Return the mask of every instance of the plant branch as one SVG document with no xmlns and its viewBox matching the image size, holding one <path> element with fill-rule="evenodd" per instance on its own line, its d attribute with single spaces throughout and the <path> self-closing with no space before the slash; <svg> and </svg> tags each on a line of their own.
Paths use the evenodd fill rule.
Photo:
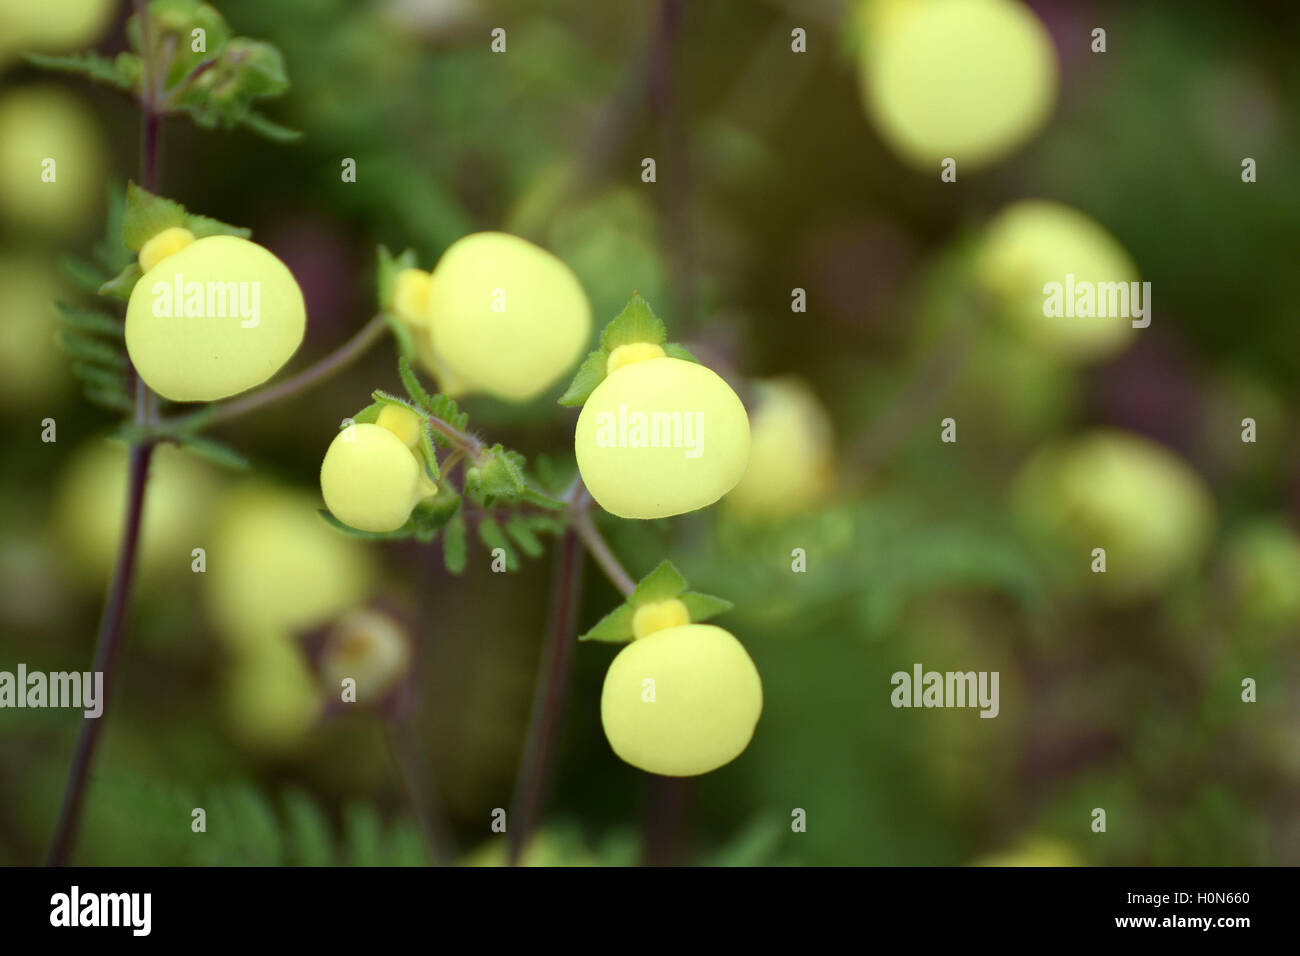
<svg viewBox="0 0 1300 956">
<path fill-rule="evenodd" d="M 630 596 L 636 588 L 636 582 L 623 567 L 592 519 L 589 510 L 584 507 L 572 511 L 570 518 L 572 527 L 593 559 L 613 585 L 625 596 Z"/>
<path fill-rule="evenodd" d="M 46 861 L 47 865 L 66 866 L 75 844 L 91 768 L 113 686 L 113 678 L 125 638 L 125 618 L 133 589 L 149 469 L 155 445 L 153 439 L 128 445 L 128 469 L 125 512 L 118 552 L 98 631 L 93 670 L 103 674 L 103 708 L 98 718 L 83 718 Z M 144 57 L 143 64 L 140 173 L 141 186 L 151 192 L 157 192 L 160 127 L 153 81 L 158 66 L 153 61 L 151 26 L 145 0 L 134 0 L 135 13 L 140 23 Z M 137 375 L 134 420 L 137 426 L 149 426 L 156 416 L 156 396 Z"/>
<path fill-rule="evenodd" d="M 169 420 L 163 424 L 175 425 L 196 424 L 204 427 L 229 421 L 250 412 L 299 394 L 331 376 L 354 362 L 382 337 L 388 326 L 383 316 L 375 316 L 344 344 L 324 358 L 296 375 L 281 382 L 261 388 L 235 399 L 207 407 L 197 412 Z"/>
<path fill-rule="evenodd" d="M 510 813 L 507 835 L 508 863 L 517 866 L 537 820 L 552 774 L 552 762 L 567 693 L 576 639 L 577 620 L 582 581 L 582 544 L 573 528 L 568 528 L 562 535 L 556 550 L 556 563 L 547 633 L 542 655 L 527 736 Z"/>
</svg>

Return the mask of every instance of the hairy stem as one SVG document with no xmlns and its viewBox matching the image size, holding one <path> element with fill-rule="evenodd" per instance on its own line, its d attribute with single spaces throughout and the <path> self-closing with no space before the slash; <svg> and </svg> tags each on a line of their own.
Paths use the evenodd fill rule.
<svg viewBox="0 0 1300 956">
<path fill-rule="evenodd" d="M 299 394 L 340 371 L 355 361 L 382 337 L 389 327 L 382 316 L 375 316 L 345 343 L 320 361 L 285 381 L 261 388 L 235 399 L 208 407 L 195 413 L 170 420 L 169 425 L 198 424 L 206 426 L 225 422 Z"/>
<path fill-rule="evenodd" d="M 587 508 L 572 511 L 570 518 L 571 525 L 593 559 L 613 585 L 625 596 L 631 596 L 637 584 L 623 567 L 594 523 Z"/>
<path fill-rule="evenodd" d="M 550 613 L 527 736 L 510 813 L 507 832 L 508 862 L 513 866 L 518 864 L 537 820 L 552 774 L 552 763 L 567 694 L 572 660 L 576 643 L 576 628 L 582 580 L 582 543 L 573 529 L 569 527 L 561 536 L 557 549 Z"/>
</svg>

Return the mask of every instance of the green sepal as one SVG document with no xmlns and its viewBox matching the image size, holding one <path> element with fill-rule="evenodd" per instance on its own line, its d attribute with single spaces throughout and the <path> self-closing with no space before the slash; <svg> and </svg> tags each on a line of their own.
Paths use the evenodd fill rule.
<svg viewBox="0 0 1300 956">
<path fill-rule="evenodd" d="M 665 357 L 678 359 L 696 364 L 699 364 L 699 360 L 687 349 L 679 343 L 673 342 L 665 342 L 662 346 L 665 353 Z"/>
<path fill-rule="evenodd" d="M 528 490 L 523 471 L 524 459 L 519 453 L 507 450 L 499 443 L 483 452 L 473 466 L 466 471 L 465 492 L 485 507 L 491 507 L 497 499 L 514 500 L 523 496 Z"/>
<path fill-rule="evenodd" d="M 633 639 L 632 621 L 636 609 L 630 604 L 625 602 L 607 614 L 588 631 L 577 639 L 581 642 L 626 643 Z"/>
<path fill-rule="evenodd" d="M 687 581 L 670 561 L 664 560 L 651 572 L 640 581 L 628 600 L 635 607 L 675 598 L 687 589 Z"/>
<path fill-rule="evenodd" d="M 197 239 L 220 234 L 247 238 L 251 236 L 250 230 L 228 224 L 210 217 L 190 213 L 178 202 L 152 193 L 130 181 L 127 186 L 127 199 L 122 223 L 123 239 L 128 249 L 137 253 L 152 238 L 167 229 L 177 227 L 188 229 Z"/>
<path fill-rule="evenodd" d="M 598 350 L 590 353 L 580 366 L 574 378 L 558 400 L 558 404 L 567 407 L 581 407 L 595 389 L 605 379 L 608 353 L 603 350 Z"/>
<path fill-rule="evenodd" d="M 696 623 L 732 609 L 732 603 L 722 598 L 686 590 L 686 580 L 670 561 L 664 560 L 638 583 L 626 601 L 604 617 L 591 629 L 579 637 L 579 641 L 595 641 L 609 643 L 621 643 L 633 640 L 633 620 L 636 610 L 643 605 L 674 599 L 680 600 L 686 607 L 691 622 Z"/>
<path fill-rule="evenodd" d="M 394 257 L 386 246 L 380 245 L 377 252 L 377 271 L 376 275 L 377 287 L 378 307 L 382 312 L 391 309 L 397 275 L 404 270 L 418 267 L 418 259 L 414 250 L 409 248 Z"/>
<path fill-rule="evenodd" d="M 626 344 L 645 343 L 661 345 L 666 341 L 666 330 L 663 323 L 654 313 L 644 298 L 638 293 L 634 293 L 624 310 L 609 323 L 602 332 L 600 341 L 602 349 L 608 354 L 618 347 Z"/>
<path fill-rule="evenodd" d="M 128 302 L 135 285 L 142 276 L 142 271 L 137 260 L 133 259 L 114 277 L 101 285 L 97 290 L 100 295 L 117 298 Z"/>
<path fill-rule="evenodd" d="M 367 532 L 356 529 L 342 522 L 326 509 L 318 509 L 318 513 L 327 524 L 348 536 L 368 540 L 403 540 L 410 537 L 412 533 L 410 520 L 401 528 L 386 533 Z"/>
</svg>

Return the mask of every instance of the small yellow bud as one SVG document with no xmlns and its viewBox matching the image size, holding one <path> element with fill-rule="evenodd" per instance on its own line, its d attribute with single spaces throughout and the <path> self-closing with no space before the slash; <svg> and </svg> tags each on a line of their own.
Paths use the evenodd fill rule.
<svg viewBox="0 0 1300 956">
<path fill-rule="evenodd" d="M 624 344 L 615 348 L 610 354 L 607 360 L 606 375 L 611 375 L 619 369 L 625 366 L 650 359 L 665 357 L 665 351 L 658 345 L 646 342 Z"/>
<path fill-rule="evenodd" d="M 392 299 L 392 309 L 403 321 L 416 326 L 427 325 L 427 316 L 432 277 L 430 273 L 421 269 L 410 268 L 402 271 L 396 276 Z"/>
<path fill-rule="evenodd" d="M 147 273 L 168 256 L 181 250 L 195 241 L 193 233 L 182 227 L 170 227 L 155 235 L 144 244 L 139 253 L 139 264 L 143 273 Z"/>
<path fill-rule="evenodd" d="M 424 420 L 415 411 L 400 405 L 385 405 L 379 413 L 376 424 L 392 432 L 399 437 L 408 448 L 414 449 L 420 444 Z"/>
<path fill-rule="evenodd" d="M 682 601 L 674 598 L 644 605 L 636 609 L 633 619 L 633 632 L 635 638 L 640 639 L 650 634 L 668 628 L 690 624 L 689 612 Z"/>
</svg>

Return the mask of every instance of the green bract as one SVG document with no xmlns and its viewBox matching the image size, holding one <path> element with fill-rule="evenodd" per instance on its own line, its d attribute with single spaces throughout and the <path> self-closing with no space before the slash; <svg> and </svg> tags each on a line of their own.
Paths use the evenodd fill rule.
<svg viewBox="0 0 1300 956">
<path fill-rule="evenodd" d="M 601 712 L 603 727 L 612 749 L 622 760 L 645 771 L 666 776 L 694 776 L 715 770 L 737 757 L 748 746 L 762 709 L 762 688 L 758 671 L 742 645 L 727 631 L 709 624 L 689 624 L 656 631 L 627 645 L 611 663 L 602 689 Z"/>
<path fill-rule="evenodd" d="M 504 233 L 488 232 L 471 234 L 450 245 L 434 269 L 427 298 L 428 332 L 429 340 L 420 347 L 422 359 L 429 365 L 446 393 L 484 392 L 511 401 L 527 401 L 554 384 L 574 366 L 591 336 L 591 310 L 587 297 L 572 270 L 556 256 L 518 237 Z"/>
<path fill-rule="evenodd" d="M 733 488 L 744 474 L 750 451 L 749 421 L 742 403 L 726 382 L 709 368 L 680 359 L 661 356 L 617 368 L 603 379 L 584 404 L 575 429 L 575 451 L 581 475 L 594 500 L 608 511 L 623 518 L 659 518 L 689 512 L 712 504 Z"/>
<path fill-rule="evenodd" d="M 956 159 L 959 173 L 995 161 L 1020 146 L 1044 123 L 1056 99 L 1057 57 L 1046 29 L 1029 8 L 1013 0 L 874 0 L 864 21 L 868 31 L 860 50 L 859 68 L 866 109 L 887 142 L 910 163 L 937 175 L 944 158 Z"/>
<path fill-rule="evenodd" d="M 405 524 L 416 504 L 436 490 L 424 475 L 420 462 L 412 451 L 394 431 L 377 424 L 354 424 L 346 427 L 336 436 L 326 453 L 321 468 L 321 490 L 327 508 L 340 522 L 362 531 L 381 533 L 397 530 Z"/>
<path fill-rule="evenodd" d="M 160 395 L 172 401 L 209 401 L 227 397 L 264 383 L 288 361 L 302 341 L 307 318 L 301 290 L 286 266 L 266 249 L 240 237 L 218 235 L 199 239 L 163 259 L 137 282 L 130 296 L 125 327 L 126 345 L 133 364 L 143 380 Z"/>
</svg>

